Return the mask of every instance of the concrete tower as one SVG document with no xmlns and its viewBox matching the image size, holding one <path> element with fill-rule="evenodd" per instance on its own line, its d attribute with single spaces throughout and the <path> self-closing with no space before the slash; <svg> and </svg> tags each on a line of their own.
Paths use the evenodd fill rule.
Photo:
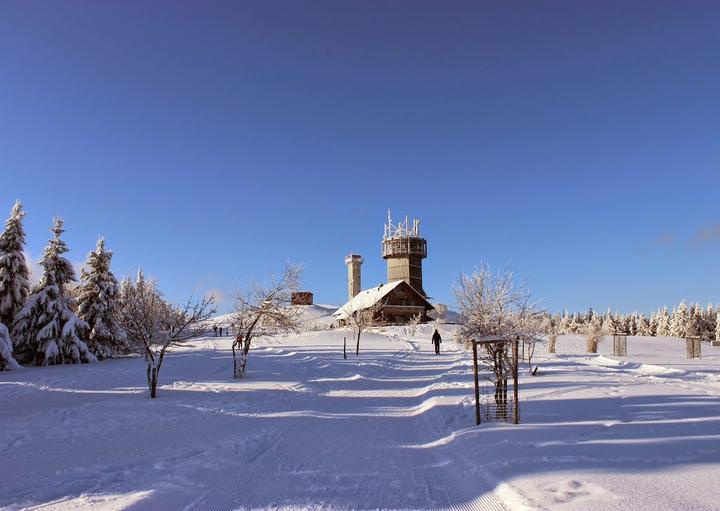
<svg viewBox="0 0 720 511">
<path fill-rule="evenodd" d="M 403 280 L 420 293 L 423 297 L 428 298 L 422 286 L 422 259 L 427 258 L 427 243 L 425 239 L 420 237 L 419 220 L 413 219 L 412 227 L 410 227 L 407 216 L 404 221 L 394 225 L 388 210 L 388 221 L 384 228 L 384 234 L 382 244 L 382 256 L 387 262 L 387 276 L 388 282 Z"/>
<path fill-rule="evenodd" d="M 348 268 L 348 300 L 350 300 L 361 291 L 361 266 L 363 262 L 363 259 L 361 255 L 351 254 L 345 257 L 345 262 Z"/>
</svg>

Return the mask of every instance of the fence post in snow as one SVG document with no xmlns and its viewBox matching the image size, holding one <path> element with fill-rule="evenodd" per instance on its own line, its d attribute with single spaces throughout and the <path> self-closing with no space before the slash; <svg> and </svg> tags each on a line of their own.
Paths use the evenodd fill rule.
<svg viewBox="0 0 720 511">
<path fill-rule="evenodd" d="M 685 339 L 686 345 L 686 350 L 687 358 L 701 358 L 701 337 L 689 337 Z"/>
<path fill-rule="evenodd" d="M 614 334 L 613 337 L 613 352 L 614 356 L 623 357 L 627 355 L 627 335 Z"/>
<path fill-rule="evenodd" d="M 479 383 L 478 364 L 477 345 L 473 340 L 472 344 L 473 348 L 473 356 L 474 376 L 475 398 L 476 425 L 481 424 L 480 404 Z"/>
</svg>

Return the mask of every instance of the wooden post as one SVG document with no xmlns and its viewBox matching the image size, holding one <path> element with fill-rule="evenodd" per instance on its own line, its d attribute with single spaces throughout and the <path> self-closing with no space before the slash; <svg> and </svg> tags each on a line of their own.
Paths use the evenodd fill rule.
<svg viewBox="0 0 720 511">
<path fill-rule="evenodd" d="M 479 385 L 478 362 L 477 349 L 477 345 L 473 340 L 473 353 L 474 375 L 475 397 L 475 402 L 476 424 L 477 425 L 481 424 L 480 404 Z"/>
<path fill-rule="evenodd" d="M 686 350 L 687 358 L 701 358 L 701 342 L 702 342 L 700 337 L 688 337 L 685 339 L 686 343 Z"/>
<path fill-rule="evenodd" d="M 627 356 L 627 336 L 623 334 L 613 334 L 613 352 L 614 356 L 620 356 L 622 357 Z"/>
<path fill-rule="evenodd" d="M 556 353 L 556 344 L 557 336 L 555 335 L 550 335 L 549 340 L 548 347 L 548 351 L 551 355 Z"/>
<path fill-rule="evenodd" d="M 519 342 L 517 339 L 513 341 L 513 383 L 514 410 L 513 423 L 515 424 L 519 424 L 519 407 L 518 376 L 518 360 Z"/>
</svg>

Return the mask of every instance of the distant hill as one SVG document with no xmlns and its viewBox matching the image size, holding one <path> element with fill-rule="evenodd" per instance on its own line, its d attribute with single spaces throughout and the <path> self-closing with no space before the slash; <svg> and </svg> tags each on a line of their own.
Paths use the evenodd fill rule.
<svg viewBox="0 0 720 511">
<path fill-rule="evenodd" d="M 315 304 L 311 305 L 296 305 L 292 306 L 300 311 L 301 316 L 309 329 L 327 329 L 333 321 L 332 314 L 337 310 L 336 306 L 330 305 Z M 209 331 L 215 326 L 225 328 L 231 328 L 231 324 L 234 313 L 228 313 L 213 317 L 207 321 L 207 327 Z"/>
</svg>

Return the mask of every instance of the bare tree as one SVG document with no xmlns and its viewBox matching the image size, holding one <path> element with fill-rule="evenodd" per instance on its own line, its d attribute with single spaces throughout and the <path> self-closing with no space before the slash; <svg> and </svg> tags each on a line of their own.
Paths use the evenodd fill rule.
<svg viewBox="0 0 720 511">
<path fill-rule="evenodd" d="M 433 305 L 435 310 L 430 311 L 428 314 L 429 317 L 434 320 L 436 328 L 447 320 L 447 316 L 449 308 L 446 304 L 437 303 Z"/>
<path fill-rule="evenodd" d="M 246 292 L 237 293 L 236 302 L 236 309 L 232 322 L 237 335 L 232 345 L 233 359 L 233 374 L 235 378 L 242 378 L 245 373 L 252 340 L 255 336 L 293 331 L 299 331 L 302 325 L 302 319 L 297 309 L 291 307 L 291 293 L 299 288 L 302 266 L 297 264 L 288 263 L 279 277 L 273 277 L 268 284 L 252 283 Z"/>
<path fill-rule="evenodd" d="M 202 323 L 209 319 L 214 312 L 211 308 L 214 301 L 212 297 L 206 298 L 199 302 L 193 302 L 191 298 L 184 306 L 175 306 L 166 302 L 157 288 L 155 282 L 145 280 L 140 272 L 137 282 L 125 289 L 125 295 L 119 321 L 127 333 L 129 338 L 144 354 L 147 366 L 147 381 L 151 399 L 156 397 L 159 374 L 165 354 L 170 347 L 177 346 L 190 339 L 202 335 L 204 328 Z"/>
<path fill-rule="evenodd" d="M 586 348 L 587 353 L 597 353 L 599 343 L 601 338 L 603 334 L 603 329 L 601 324 L 594 322 L 586 324 L 583 328 L 583 332 L 586 338 Z"/>
<path fill-rule="evenodd" d="M 356 356 L 359 356 L 360 342 L 363 331 L 370 326 L 382 320 L 382 310 L 385 304 L 385 300 L 380 300 L 365 308 L 355 308 L 352 300 L 340 309 L 341 316 L 341 320 L 351 327 L 356 341 Z"/>
<path fill-rule="evenodd" d="M 415 336 L 417 331 L 417 327 L 421 324 L 424 317 L 424 314 L 421 312 L 412 316 L 408 324 L 409 330 L 411 336 Z"/>
<path fill-rule="evenodd" d="M 541 315 L 536 303 L 530 301 L 530 293 L 516 278 L 515 273 L 509 270 L 495 274 L 485 265 L 481 265 L 471 275 L 461 274 L 455 286 L 455 294 L 461 314 L 465 319 L 465 323 L 461 326 L 459 334 L 464 341 L 486 337 L 501 337 L 511 340 L 518 340 L 530 346 L 530 359 L 534 350 L 534 346 L 542 334 Z M 484 353 L 480 354 L 480 362 L 491 372 L 491 380 L 495 387 L 495 401 L 499 406 L 507 402 L 507 382 L 514 368 L 510 350 L 511 343 L 484 344 Z"/>
</svg>

